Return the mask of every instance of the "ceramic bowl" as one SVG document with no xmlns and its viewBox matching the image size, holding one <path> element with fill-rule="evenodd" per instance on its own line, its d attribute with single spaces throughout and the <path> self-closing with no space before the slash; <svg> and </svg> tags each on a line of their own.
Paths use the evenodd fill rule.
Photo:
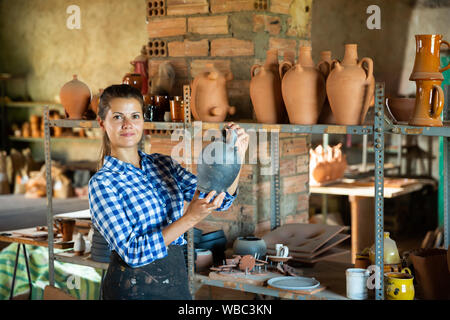
<svg viewBox="0 0 450 320">
<path fill-rule="evenodd" d="M 199 242 L 204 242 L 213 240 L 223 238 L 225 238 L 225 235 L 223 230 L 217 230 L 215 231 L 211 231 L 213 232 L 206 233 L 201 236 L 201 241 Z"/>
<path fill-rule="evenodd" d="M 253 255 L 257 254 L 261 257 L 266 255 L 267 249 L 265 241 L 263 239 L 252 236 L 245 237 L 238 237 L 234 242 L 233 246 L 233 250 L 234 254 L 239 255 Z"/>
<path fill-rule="evenodd" d="M 416 99 L 414 98 L 386 98 L 386 105 L 396 121 L 405 122 L 409 121 L 413 113 Z"/>
</svg>

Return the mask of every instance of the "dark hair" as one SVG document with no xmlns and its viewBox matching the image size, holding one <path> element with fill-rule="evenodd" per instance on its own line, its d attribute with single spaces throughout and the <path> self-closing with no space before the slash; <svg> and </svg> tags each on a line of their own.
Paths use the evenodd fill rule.
<svg viewBox="0 0 450 320">
<path fill-rule="evenodd" d="M 129 85 L 125 84 L 120 84 L 118 85 L 112 85 L 104 89 L 100 97 L 97 115 L 101 120 L 105 120 L 107 114 L 110 109 L 110 102 L 115 98 L 126 98 L 130 99 L 133 98 L 137 100 L 140 104 L 143 112 L 144 112 L 144 103 L 142 94 L 139 90 Z M 109 138 L 105 132 L 103 136 L 102 148 L 100 155 L 100 160 L 98 166 L 99 170 L 103 165 L 105 156 L 110 155 L 111 153 L 111 147 Z"/>
</svg>

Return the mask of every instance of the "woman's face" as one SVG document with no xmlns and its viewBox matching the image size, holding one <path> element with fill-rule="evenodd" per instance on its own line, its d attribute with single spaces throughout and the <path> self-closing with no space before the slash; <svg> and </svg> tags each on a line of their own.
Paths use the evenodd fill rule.
<svg viewBox="0 0 450 320">
<path fill-rule="evenodd" d="M 111 148 L 125 148 L 136 147 L 142 136 L 144 124 L 144 120 L 141 106 L 138 100 L 133 98 L 115 98 L 110 101 L 110 108 L 104 120 L 100 124 L 107 134 L 111 143 Z"/>
</svg>

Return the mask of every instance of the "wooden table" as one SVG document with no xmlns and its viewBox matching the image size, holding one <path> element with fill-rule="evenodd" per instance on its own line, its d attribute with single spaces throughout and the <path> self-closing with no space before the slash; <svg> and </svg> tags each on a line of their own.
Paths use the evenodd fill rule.
<svg viewBox="0 0 450 320">
<path fill-rule="evenodd" d="M 360 252 L 365 248 L 373 245 L 375 237 L 375 226 L 374 222 L 375 216 L 375 202 L 374 204 L 375 191 L 374 186 L 362 186 L 360 181 L 345 180 L 345 181 L 323 186 L 310 186 L 310 193 L 320 194 L 345 195 L 349 197 L 349 201 L 351 205 L 351 251 L 352 263 L 354 263 L 356 258 L 356 254 Z M 419 179 L 414 183 L 401 187 L 389 187 L 385 181 L 384 194 L 384 198 L 392 198 L 411 193 L 420 190 L 427 184 L 434 183 L 434 180 Z"/>
</svg>

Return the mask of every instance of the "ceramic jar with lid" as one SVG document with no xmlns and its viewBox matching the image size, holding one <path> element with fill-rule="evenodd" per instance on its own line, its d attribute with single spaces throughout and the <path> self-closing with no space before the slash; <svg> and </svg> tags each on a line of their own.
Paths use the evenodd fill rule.
<svg viewBox="0 0 450 320">
<path fill-rule="evenodd" d="M 239 237 L 234 241 L 233 246 L 233 250 L 234 254 L 243 256 L 246 255 L 250 255 L 255 256 L 256 253 L 260 257 L 265 256 L 267 252 L 267 247 L 265 242 L 263 239 L 251 236 L 244 237 Z"/>
</svg>

